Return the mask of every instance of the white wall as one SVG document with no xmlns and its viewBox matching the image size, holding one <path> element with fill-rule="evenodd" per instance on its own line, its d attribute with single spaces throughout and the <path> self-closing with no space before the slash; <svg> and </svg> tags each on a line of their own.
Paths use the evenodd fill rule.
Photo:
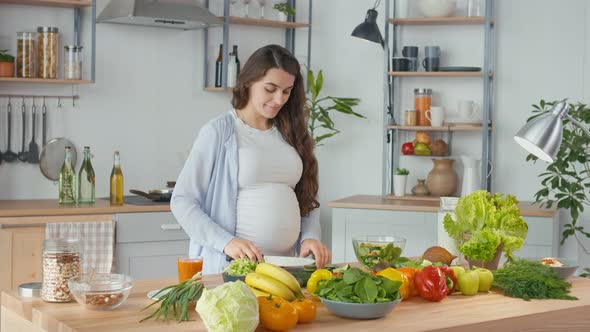
<svg viewBox="0 0 590 332">
<path fill-rule="evenodd" d="M 204 92 L 202 88 L 203 56 L 214 62 L 220 35 L 212 33 L 207 55 L 202 48 L 202 34 L 197 31 L 182 31 L 101 24 L 97 26 L 97 79 L 95 84 L 83 85 L 78 88 L 81 99 L 75 109 L 66 104 L 61 113 L 51 103 L 49 116 L 55 121 L 61 116 L 65 135 L 79 146 L 90 145 L 95 155 L 93 163 L 97 176 L 97 196 L 107 196 L 112 150 L 121 149 L 126 188 L 150 189 L 164 185 L 165 181 L 174 179 L 182 165 L 182 157 L 205 122 L 229 108 L 229 94 Z M 574 101 L 590 98 L 585 88 L 590 76 L 588 67 L 590 44 L 587 40 L 588 2 L 583 0 L 499 0 L 496 7 L 497 67 L 495 79 L 494 150 L 496 169 L 493 184 L 494 191 L 514 194 L 523 200 L 531 200 L 539 187 L 538 175 L 543 165 L 530 165 L 524 161 L 525 153 L 512 142 L 512 136 L 530 114 L 530 105 L 542 98 L 549 100 L 567 97 Z M 367 116 L 365 120 L 335 114 L 336 127 L 343 131 L 317 150 L 320 167 L 322 222 L 325 240 L 329 241 L 331 212 L 326 202 L 354 194 L 381 194 L 383 83 L 383 53 L 379 46 L 348 37 L 353 28 L 361 22 L 374 0 L 315 0 L 313 9 L 312 70 L 323 69 L 325 77 L 324 94 L 358 98 L 362 100 L 357 110 Z M 0 9 L 0 48 L 14 48 L 16 31 L 31 29 L 39 25 L 57 25 L 63 29 L 66 40 L 70 40 L 72 20 L 71 12 L 50 8 L 36 8 L 2 5 Z M 34 165 L 3 163 L 0 167 L 0 199 L 57 198 L 57 186 L 45 179 Z M 404 42 L 425 44 L 435 42 L 445 47 L 457 61 L 447 65 L 476 65 L 484 38 L 470 27 L 465 34 L 450 28 L 451 37 L 437 37 L 436 33 L 412 37 Z M 284 33 L 241 27 L 233 30 L 230 39 L 239 46 L 242 63 L 257 46 L 272 42 L 282 44 Z M 72 92 L 70 87 L 19 85 L 0 83 L 0 92 L 51 94 Z M 440 89 L 448 89 L 446 104 L 451 110 L 457 102 L 450 83 L 445 82 Z M 305 31 L 298 36 L 298 55 L 305 54 Z M 481 91 L 465 86 L 460 92 L 480 98 Z M 6 99 L 0 100 L 0 119 L 5 123 Z M 378 8 L 380 27 L 383 30 L 384 5 L 383 1 Z M 302 1 L 299 15 L 306 17 L 306 1 Z M 6 149 L 4 127 L 1 127 L 2 151 Z M 423 82 L 406 82 L 407 91 Z M 13 150 L 20 146 L 16 131 L 13 140 Z M 575 246 L 565 247 L 568 255 L 575 254 Z M 422 165 L 420 172 L 427 172 L 431 167 Z M 101 9 L 108 1 L 98 0 Z M 56 135 L 54 123 L 49 133 Z"/>
</svg>

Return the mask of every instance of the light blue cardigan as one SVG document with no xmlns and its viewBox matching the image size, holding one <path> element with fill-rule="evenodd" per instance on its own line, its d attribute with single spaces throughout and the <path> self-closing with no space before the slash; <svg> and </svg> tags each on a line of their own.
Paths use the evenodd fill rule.
<svg viewBox="0 0 590 332">
<path fill-rule="evenodd" d="M 189 256 L 203 256 L 203 274 L 209 274 L 220 273 L 223 267 L 228 265 L 223 249 L 235 236 L 238 187 L 238 148 L 233 115 L 229 112 L 212 120 L 203 126 L 193 146 L 190 154 L 176 182 L 171 201 L 171 209 L 176 219 L 183 228 L 190 238 Z M 298 246 L 298 252 L 302 240 L 307 239 L 321 240 L 321 230 L 319 220 L 319 209 L 314 209 L 309 216 L 302 218 Z"/>
</svg>

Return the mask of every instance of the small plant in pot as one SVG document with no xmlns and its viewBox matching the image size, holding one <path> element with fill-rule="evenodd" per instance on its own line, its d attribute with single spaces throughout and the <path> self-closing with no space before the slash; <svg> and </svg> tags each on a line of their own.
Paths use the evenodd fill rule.
<svg viewBox="0 0 590 332">
<path fill-rule="evenodd" d="M 406 192 L 407 179 L 410 171 L 404 168 L 396 168 L 394 176 L 394 195 L 397 196 L 404 196 Z"/>
<path fill-rule="evenodd" d="M 279 13 L 279 20 L 282 21 L 287 21 L 288 16 L 294 16 L 296 12 L 295 9 L 290 4 L 286 3 L 278 3 L 273 6 L 273 9 L 277 10 Z"/>
<path fill-rule="evenodd" d="M 444 219 L 444 228 L 451 238 L 457 241 L 459 251 L 463 254 L 471 266 L 476 266 L 488 269 L 497 269 L 502 251 L 509 262 L 514 260 L 513 252 L 521 248 L 528 232 L 528 226 L 521 216 L 517 200 L 513 195 L 492 194 L 484 190 L 479 190 L 460 198 L 454 212 L 454 216 L 447 214 Z"/>
<path fill-rule="evenodd" d="M 0 77 L 14 77 L 14 62 L 15 58 L 7 53 L 9 51 L 7 50 L 0 50 Z"/>
</svg>

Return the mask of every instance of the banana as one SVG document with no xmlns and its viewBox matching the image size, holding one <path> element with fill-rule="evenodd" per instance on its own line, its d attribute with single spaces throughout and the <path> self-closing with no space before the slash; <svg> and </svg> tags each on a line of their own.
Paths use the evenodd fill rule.
<svg viewBox="0 0 590 332">
<path fill-rule="evenodd" d="M 258 264 L 255 271 L 256 273 L 268 276 L 279 281 L 285 285 L 298 297 L 303 297 L 301 288 L 296 278 L 290 273 L 284 269 L 278 266 L 268 263 L 263 262 Z"/>
<path fill-rule="evenodd" d="M 254 294 L 257 297 L 261 296 L 266 297 L 270 296 L 270 293 L 264 292 L 251 286 L 249 286 L 250 289 Z"/>
<path fill-rule="evenodd" d="M 296 298 L 293 292 L 285 285 L 279 281 L 270 277 L 266 275 L 259 274 L 255 272 L 247 273 L 245 280 L 246 284 L 250 286 L 271 294 L 277 296 L 281 297 L 289 301 L 295 300 Z"/>
</svg>

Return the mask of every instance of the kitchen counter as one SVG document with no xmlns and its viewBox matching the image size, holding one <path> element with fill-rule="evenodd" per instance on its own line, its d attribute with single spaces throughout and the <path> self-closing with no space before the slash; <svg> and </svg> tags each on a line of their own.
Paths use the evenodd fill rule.
<svg viewBox="0 0 590 332">
<path fill-rule="evenodd" d="M 0 200 L 0 218 L 5 217 L 42 216 L 84 215 L 114 214 L 121 213 L 148 212 L 170 212 L 169 204 L 140 205 L 126 204 L 118 206 L 111 206 L 109 200 L 103 199 L 97 199 L 94 204 L 66 205 L 59 205 L 57 199 L 38 199 L 34 200 Z"/>
<path fill-rule="evenodd" d="M 390 199 L 383 196 L 365 195 L 356 195 L 333 201 L 328 202 L 328 206 L 335 208 L 364 209 L 406 211 L 429 212 L 438 212 L 440 205 L 438 201 L 428 201 L 417 199 L 414 200 L 406 198 L 402 199 Z M 552 217 L 557 213 L 555 208 L 548 209 L 539 207 L 531 202 L 526 202 L 520 201 L 519 206 L 522 216 L 527 217 Z"/>
<path fill-rule="evenodd" d="M 398 305 L 393 312 L 382 319 L 364 321 L 340 318 L 330 314 L 323 305 L 319 304 L 317 318 L 310 324 L 296 326 L 292 331 L 365 331 L 369 330 L 430 331 L 521 331 L 525 330 L 546 331 L 588 331 L 590 324 L 590 279 L 582 278 L 569 279 L 573 283 L 572 294 L 580 299 L 576 301 L 556 300 L 539 300 L 527 301 L 506 297 L 498 293 L 480 294 L 471 297 L 458 295 L 450 296 L 437 303 L 427 301 L 420 298 L 413 298 Z M 38 299 L 26 299 L 18 297 L 14 292 L 2 292 L 2 331 L 90 332 L 117 331 L 167 332 L 171 330 L 192 332 L 207 331 L 196 312 L 191 310 L 189 314 L 191 321 L 178 324 L 174 322 L 166 323 L 151 320 L 139 324 L 140 319 L 148 315 L 151 311 L 139 312 L 151 301 L 146 296 L 147 292 L 176 282 L 175 279 L 137 280 L 130 296 L 122 306 L 112 311 L 95 311 L 87 310 L 75 303 L 60 304 L 48 303 Z M 222 283 L 221 275 L 209 275 L 204 278 L 205 285 L 210 288 Z"/>
</svg>

